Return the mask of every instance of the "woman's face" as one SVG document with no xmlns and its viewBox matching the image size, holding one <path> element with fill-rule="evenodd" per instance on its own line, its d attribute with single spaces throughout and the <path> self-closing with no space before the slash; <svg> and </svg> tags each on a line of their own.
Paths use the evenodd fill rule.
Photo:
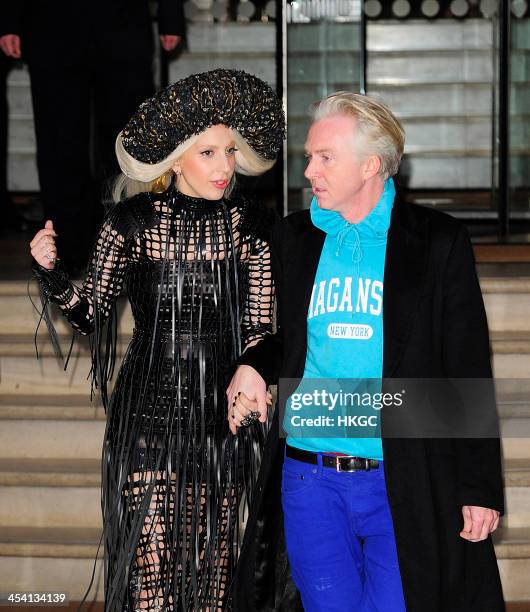
<svg viewBox="0 0 530 612">
<path fill-rule="evenodd" d="M 177 176 L 177 182 L 178 190 L 186 195 L 212 200 L 218 200 L 222 197 L 235 171 L 235 142 L 230 129 L 223 125 L 215 125 L 202 132 L 193 145 L 189 148 L 185 152 L 174 165 L 173 169 Z"/>
</svg>

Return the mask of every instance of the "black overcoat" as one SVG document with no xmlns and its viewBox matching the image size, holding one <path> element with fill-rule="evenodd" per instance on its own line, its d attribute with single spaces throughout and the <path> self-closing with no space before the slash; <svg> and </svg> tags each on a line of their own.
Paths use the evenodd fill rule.
<svg viewBox="0 0 530 612">
<path fill-rule="evenodd" d="M 499 439 L 408 439 L 386 438 L 383 418 L 383 453 L 388 496 L 392 514 L 406 604 L 408 612 L 496 612 L 504 609 L 500 580 L 491 538 L 473 544 L 458 536 L 463 524 L 461 505 L 481 506 L 503 511 L 503 489 Z M 448 215 L 397 199 L 393 209 L 387 244 L 384 281 L 383 312 L 384 340 L 383 374 L 384 378 L 489 378 L 491 374 L 488 327 L 470 242 L 465 226 Z M 308 210 L 285 217 L 276 228 L 271 242 L 278 307 L 278 333 L 247 351 L 239 362 L 253 366 L 271 384 L 280 377 L 299 378 L 303 374 L 307 345 L 306 314 L 325 235 L 311 223 Z M 236 612 L 302 611 L 298 593 L 291 580 L 284 548 L 280 487 L 284 445 L 278 434 L 278 410 L 276 412 L 262 462 L 257 491 L 247 525 L 234 594 Z"/>
</svg>

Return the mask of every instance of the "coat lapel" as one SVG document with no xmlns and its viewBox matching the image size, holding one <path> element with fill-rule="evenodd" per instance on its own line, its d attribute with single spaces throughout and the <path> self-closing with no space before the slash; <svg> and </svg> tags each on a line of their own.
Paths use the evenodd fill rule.
<svg viewBox="0 0 530 612">
<path fill-rule="evenodd" d="M 292 359 L 288 366 L 288 370 L 295 376 L 302 376 L 304 370 L 307 350 L 307 315 L 313 286 L 326 234 L 314 226 L 308 216 L 307 224 L 300 228 L 294 241 L 290 252 L 289 273 L 286 280 L 289 285 L 289 302 L 287 309 L 290 314 L 292 329 L 292 348 L 290 352 Z"/>
<path fill-rule="evenodd" d="M 418 222 L 410 206 L 396 198 L 388 236 L 385 266 L 383 306 L 384 347 L 383 364 L 383 374 L 385 378 L 392 376 L 396 370 L 407 343 L 414 321 L 426 278 L 427 262 L 427 228 L 425 224 Z"/>
<path fill-rule="evenodd" d="M 298 305 L 306 323 L 311 295 L 322 250 L 325 239 L 325 233 L 311 224 L 299 235 L 299 243 L 296 252 L 296 256 L 297 260 L 293 269 L 299 270 L 299 296 L 300 302 Z"/>
</svg>

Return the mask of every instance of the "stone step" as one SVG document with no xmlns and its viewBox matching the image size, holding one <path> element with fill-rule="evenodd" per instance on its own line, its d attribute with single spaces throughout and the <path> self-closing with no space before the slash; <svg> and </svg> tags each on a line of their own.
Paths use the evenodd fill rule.
<svg viewBox="0 0 530 612">
<path fill-rule="evenodd" d="M 82 459 L 74 458 L 60 459 L 36 458 L 26 459 L 22 458 L 14 459 L 0 459 L 0 486 L 33 487 L 99 487 L 101 483 L 101 462 L 96 459 Z"/>
<path fill-rule="evenodd" d="M 73 394 L 63 395 L 44 395 L 0 394 L 0 420 L 14 420 L 19 421 L 28 420 L 85 421 L 100 421 L 105 419 L 105 414 L 97 393 L 91 402 L 88 388 L 84 394 L 77 395 Z"/>
<path fill-rule="evenodd" d="M 372 86 L 391 84 L 407 85 L 421 83 L 428 84 L 440 82 L 446 82 L 460 83 L 473 82 L 478 83 L 482 82 L 490 84 L 492 79 L 492 66 L 491 53 L 476 50 L 456 51 L 444 51 L 430 53 L 421 53 L 414 52 L 388 55 L 382 54 L 368 54 L 367 69 Z M 417 66 L 417 70 L 411 66 Z"/>
<path fill-rule="evenodd" d="M 503 452 L 503 456 L 505 459 L 520 459 L 522 460 L 530 458 L 530 441 L 528 438 L 514 437 L 510 438 L 505 436 L 501 441 Z"/>
<path fill-rule="evenodd" d="M 43 591 L 68 592 L 70 600 L 81 599 L 89 583 L 100 535 L 99 529 L 61 528 L 11 528 L 0 528 L 0 573 L 6 591 Z M 528 579 L 530 568 L 530 528 L 512 529 L 501 528 L 493 535 L 506 601 L 522 601 L 530 598 Z M 103 593 L 102 588 L 101 561 L 97 561 L 96 582 L 99 586 L 97 599 L 101 601 Z"/>
<path fill-rule="evenodd" d="M 506 513 L 502 520 L 505 527 L 513 527 L 515 528 L 530 527 L 530 486 L 522 485 L 516 486 L 505 486 L 505 507 Z M 523 478 L 528 482 L 528 474 L 526 473 Z M 523 470 L 518 470 L 519 475 L 523 475 Z"/>
<path fill-rule="evenodd" d="M 510 528 L 500 527 L 494 533 L 492 537 L 495 545 L 496 554 L 498 559 L 530 559 L 530 527 L 518 528 Z"/>
<path fill-rule="evenodd" d="M 490 337 L 493 355 L 493 367 L 494 373 L 497 378 L 526 379 L 530 377 L 530 333 L 527 331 L 503 331 L 501 332 L 493 332 Z"/>
<path fill-rule="evenodd" d="M 97 421 L 106 419 L 104 411 L 97 394 L 91 402 L 88 392 L 86 394 L 76 395 L 44 395 L 0 394 L 0 420 L 54 420 L 61 421 L 80 420 Z M 516 402 L 510 399 L 504 399 L 498 395 L 497 401 L 500 420 L 509 423 L 511 428 L 515 428 L 514 423 L 530 419 L 530 397 L 525 393 L 521 400 Z M 516 429 L 513 433 L 519 433 Z"/>
<path fill-rule="evenodd" d="M 85 459 L 73 458 L 61 459 L 39 458 L 0 458 L 0 486 L 38 486 L 61 487 L 90 487 L 99 486 L 101 480 L 100 469 L 101 465 L 99 459 Z M 530 487 L 530 458 L 524 459 L 505 459 L 504 464 L 504 478 L 506 487 Z"/>
<path fill-rule="evenodd" d="M 374 51 L 368 52 L 367 61 L 367 70 L 370 85 L 398 84 L 403 85 L 427 84 L 439 82 L 482 82 L 490 84 L 493 77 L 493 51 L 472 49 L 461 50 L 446 49 L 434 51 Z M 526 69 L 527 53 L 519 50 L 513 52 L 511 65 L 513 82 L 521 83 L 529 80 Z"/>
<path fill-rule="evenodd" d="M 101 524 L 101 494 L 99 486 L 63 486 L 59 487 L 43 486 L 1 486 L 0 491 L 2 502 L 0 506 L 0 525 L 18 527 L 82 527 L 99 528 Z"/>
<path fill-rule="evenodd" d="M 462 21 L 452 20 L 438 20 L 434 21 L 418 20 L 408 20 L 397 23 L 393 21 L 379 21 L 370 23 L 367 29 L 367 51 L 373 51 L 444 51 L 448 49 L 453 49 L 463 51 L 471 49 L 482 50 L 492 49 L 492 33 L 491 24 L 485 19 L 467 19 Z"/>
<path fill-rule="evenodd" d="M 526 305 L 530 302 L 530 293 L 512 294 L 508 297 L 498 294 L 484 292 L 489 324 L 491 332 L 490 337 L 494 354 L 525 354 L 530 352 L 530 329 L 527 330 L 523 316 Z M 9 303 L 14 308 L 20 307 L 20 298 L 2 297 L 2 307 L 0 307 L 0 355 L 9 356 L 30 357 L 35 354 L 34 335 L 38 321 L 38 316 L 29 316 L 22 314 L 20 324 L 16 325 L 16 317 L 12 314 L 13 324 L 10 326 L 9 315 L 3 316 L 4 304 Z M 118 331 L 121 337 L 120 345 L 121 351 L 127 343 L 134 323 L 128 306 L 123 299 L 120 307 Z M 55 313 L 54 325 L 63 344 L 67 349 L 72 337 L 72 330 L 59 313 Z M 48 340 L 45 324 L 41 321 L 37 346 L 40 353 L 44 356 L 51 354 L 51 345 Z M 87 351 L 85 339 L 81 335 L 76 335 L 75 347 L 82 353 Z M 529 284 L 525 281 L 518 284 L 522 288 L 526 288 Z M 509 305 L 513 306 L 512 311 L 507 312 Z M 523 378 L 515 375 L 510 378 Z M 482 281 L 483 286 L 487 283 Z"/>
<path fill-rule="evenodd" d="M 49 356 L 41 357 L 38 361 L 33 354 L 21 356 L 10 356 L 0 355 L 0 367 L 2 371 L 2 396 L 11 396 L 16 393 L 26 396 L 37 394 L 55 397 L 60 396 L 89 396 L 90 382 L 88 378 L 91 367 L 91 359 L 80 350 L 73 352 L 66 372 L 62 362 L 53 358 L 49 349 Z M 530 354 L 528 345 L 521 344 L 516 352 L 501 352 L 494 343 L 493 368 L 496 377 L 509 379 L 516 378 L 527 378 L 530 371 Z M 13 414 L 13 408 L 3 408 L 0 403 L 0 414 Z M 27 411 L 33 415 L 37 415 L 40 409 L 33 406 Z M 115 378 L 108 385 L 111 392 Z M 24 348 L 24 353 L 28 353 L 29 349 Z M 518 417 L 507 416 L 510 420 Z M 23 407 L 22 414 L 27 410 Z M 5 406 L 9 404 L 3 400 Z"/>
<path fill-rule="evenodd" d="M 16 355 L 0 355 L 0 366 L 2 373 L 2 393 L 9 394 L 15 393 L 28 394 L 40 393 L 58 395 L 81 394 L 86 393 L 89 388 L 88 378 L 91 367 L 91 359 L 81 347 L 74 348 L 67 371 L 64 371 L 63 362 L 50 356 L 37 359 L 28 355 L 16 356 L 17 351 L 29 352 L 29 347 L 22 343 L 0 344 L 0 349 L 7 350 Z"/>
<path fill-rule="evenodd" d="M 100 515 L 99 502 L 100 462 L 96 460 L 37 458 L 39 459 L 0 459 L 0 491 L 3 502 L 0 512 L 0 525 L 47 525 L 90 526 L 99 525 Z M 506 513 L 502 521 L 505 527 L 520 528 L 530 525 L 530 459 L 519 460 L 509 459 L 504 462 Z"/>
<path fill-rule="evenodd" d="M 0 557 L 37 557 L 83 559 L 95 559 L 98 546 L 101 536 L 101 529 L 97 528 L 65 527 L 0 527 Z"/>
<path fill-rule="evenodd" d="M 96 460 L 100 458 L 105 427 L 105 420 L 74 420 L 66 421 L 44 420 L 4 420 L 0 429 L 0 459 L 50 458 L 66 460 L 70 458 Z"/>
<path fill-rule="evenodd" d="M 0 459 L 46 458 L 50 457 L 64 459 L 71 457 L 99 460 L 105 425 L 105 417 L 103 409 L 98 404 L 90 405 L 88 396 L 75 396 L 71 401 L 68 395 L 45 396 L 42 404 L 33 396 L 20 396 L 21 405 L 12 400 L 11 396 L 0 396 L 0 419 L 2 423 L 0 430 Z M 501 402 L 499 408 L 503 438 L 504 455 L 506 459 L 530 460 L 530 422 L 528 405 L 523 406 L 525 416 L 518 419 L 503 416 L 504 406 Z M 510 413 L 515 409 L 511 406 Z M 19 443 L 23 438 L 24 444 Z"/>
<path fill-rule="evenodd" d="M 87 380 L 91 367 L 91 361 L 85 345 L 80 342 L 75 345 L 66 371 L 64 371 L 63 362 L 53 357 L 53 350 L 49 341 L 45 339 L 40 343 L 41 359 L 36 359 L 34 348 L 30 336 L 2 336 L 0 340 L 0 365 L 2 373 L 2 393 L 7 394 L 15 392 L 28 395 L 37 393 L 58 394 L 75 394 L 80 395 L 87 391 L 89 384 Z M 528 378 L 530 374 L 530 332 L 494 332 L 491 336 L 491 343 L 493 354 L 493 364 L 495 376 L 499 378 Z M 127 337 L 122 337 L 118 353 L 122 355 L 127 341 Z M 63 350 L 68 351 L 68 342 L 64 341 Z"/>
<path fill-rule="evenodd" d="M 505 459 L 503 463 L 505 486 L 513 488 L 522 487 L 530 487 L 530 457 L 522 459 Z M 530 447 L 529 449 L 529 455 L 530 453 Z"/>
<path fill-rule="evenodd" d="M 96 562 L 96 555 L 101 534 L 101 530 L 97 528 L 35 527 L 0 527 L 0 573 L 2 585 L 2 592 L 46 592 L 67 593 L 69 601 L 82 599 L 90 583 L 91 577 L 95 565 L 95 577 L 89 600 L 103 601 L 103 573 L 102 550 L 99 551 L 99 558 Z"/>
<path fill-rule="evenodd" d="M 530 277 L 513 278 L 505 277 L 479 277 L 482 292 L 488 318 L 488 324 L 491 331 L 530 331 L 530 318 L 528 314 L 530 310 Z"/>
<path fill-rule="evenodd" d="M 101 465 L 99 459 L 85 459 L 73 458 L 61 459 L 39 458 L 0 458 L 0 486 L 35 486 L 58 487 L 90 487 L 99 486 L 101 481 Z M 530 458 L 523 459 L 505 459 L 504 464 L 504 478 L 506 487 L 530 487 Z"/>
<path fill-rule="evenodd" d="M 530 311 L 530 276 L 480 276 L 480 282 L 488 316 L 490 331 L 530 331 L 530 318 L 526 313 Z M 0 284 L 0 334 L 33 334 L 39 317 L 28 296 L 28 283 L 23 281 L 5 281 Z M 131 313 L 127 302 L 124 298 L 120 303 L 120 332 L 130 332 L 133 326 Z M 52 308 L 54 324 L 60 334 L 69 335 L 72 330 L 56 308 Z M 35 304 L 39 307 L 36 283 L 31 281 L 29 288 L 30 294 Z"/>
<path fill-rule="evenodd" d="M 0 343 L 2 334 L 13 336 L 34 333 L 40 318 L 40 312 L 42 308 L 38 294 L 36 281 L 31 280 L 28 287 L 28 281 L 5 281 L 0 284 Z M 120 333 L 130 333 L 133 327 L 132 318 L 127 300 L 123 298 L 118 301 L 119 323 Z M 52 305 L 50 311 L 54 325 L 58 334 L 71 337 L 72 333 L 72 328 L 61 314 L 58 308 Z M 45 337 L 47 332 L 43 321 L 40 330 Z M 74 280 L 75 285 L 82 286 L 82 280 Z M 32 277 L 31 272 L 28 268 L 28 278 Z"/>
<path fill-rule="evenodd" d="M 503 590 L 506 601 L 530 601 L 530 583 L 527 578 L 530 574 L 530 527 L 526 526 L 522 528 L 499 528 L 493 535 L 500 573 L 503 586 Z"/>
<path fill-rule="evenodd" d="M 525 438 L 530 441 L 530 378 L 513 380 L 496 378 L 496 393 L 498 412 L 501 424 L 501 435 L 506 438 Z"/>
</svg>

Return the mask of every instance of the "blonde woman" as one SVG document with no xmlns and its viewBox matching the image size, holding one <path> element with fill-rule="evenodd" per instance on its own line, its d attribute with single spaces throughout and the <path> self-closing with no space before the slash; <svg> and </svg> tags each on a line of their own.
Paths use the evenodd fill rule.
<svg viewBox="0 0 530 612">
<path fill-rule="evenodd" d="M 240 71 L 217 70 L 184 78 L 143 103 L 117 139 L 116 152 L 123 173 L 114 187 L 116 203 L 102 226 L 84 285 L 77 288 L 60 269 L 51 220 L 30 243 L 35 272 L 46 299 L 57 304 L 77 332 L 93 335 L 93 376 L 102 394 L 108 417 L 103 450 L 103 507 L 105 554 L 105 611 L 151 611 L 230 610 L 230 589 L 239 543 L 238 520 L 242 497 L 251 500 L 264 429 L 260 423 L 231 435 L 227 427 L 225 390 L 228 367 L 245 348 L 271 332 L 273 297 L 268 236 L 272 217 L 266 210 L 240 197 L 229 197 L 237 173 L 257 175 L 272 167 L 284 136 L 284 115 L 279 100 L 262 80 Z M 125 286 L 134 316 L 134 332 L 109 399 L 106 386 L 114 363 L 114 304 Z"/>
</svg>

